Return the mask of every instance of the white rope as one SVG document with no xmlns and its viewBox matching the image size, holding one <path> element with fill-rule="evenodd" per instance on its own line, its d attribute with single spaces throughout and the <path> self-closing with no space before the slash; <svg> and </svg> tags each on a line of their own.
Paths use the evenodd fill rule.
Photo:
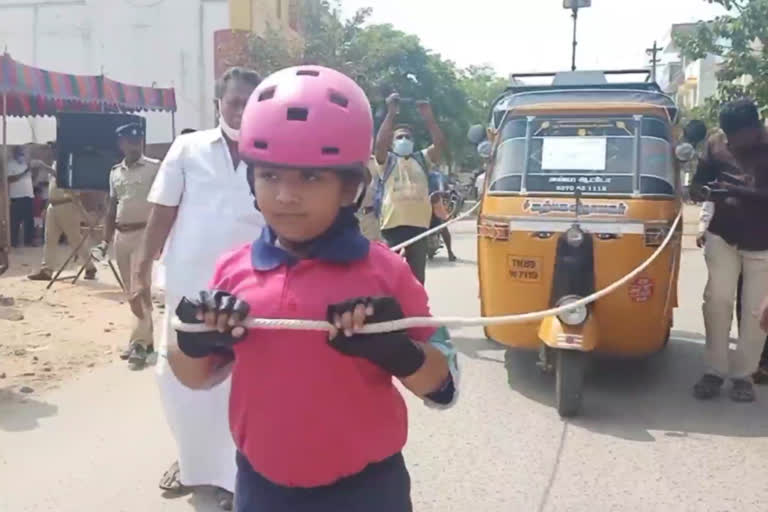
<svg viewBox="0 0 768 512">
<path fill-rule="evenodd" d="M 466 327 L 503 325 L 530 322 L 557 315 L 573 309 L 590 304 L 610 294 L 626 284 L 650 266 L 666 248 L 674 237 L 683 215 L 682 209 L 670 229 L 664 241 L 646 261 L 624 277 L 603 289 L 568 305 L 530 313 L 491 317 L 414 317 L 388 322 L 365 325 L 359 332 L 367 334 L 389 332 L 419 327 L 451 327 L 455 328 Z M 287 319 L 271 319 L 247 318 L 243 325 L 250 329 L 268 329 L 314 331 L 330 331 L 333 326 L 325 321 L 318 321 Z M 173 329 L 193 333 L 214 331 L 203 324 L 183 324 L 175 316 L 172 321 Z"/>
<path fill-rule="evenodd" d="M 392 251 L 397 252 L 433 234 L 441 231 L 448 226 L 469 216 L 481 206 L 481 201 L 478 201 L 472 208 L 454 218 L 413 238 L 391 248 Z"/>
</svg>

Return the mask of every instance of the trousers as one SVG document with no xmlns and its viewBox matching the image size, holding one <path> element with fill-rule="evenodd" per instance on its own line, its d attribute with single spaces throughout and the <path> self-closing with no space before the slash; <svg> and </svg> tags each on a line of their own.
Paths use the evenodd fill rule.
<svg viewBox="0 0 768 512">
<path fill-rule="evenodd" d="M 11 198 L 10 205 L 10 217 L 11 245 L 17 248 L 20 244 L 20 231 L 23 227 L 24 240 L 24 244 L 28 246 L 32 244 L 34 240 L 34 219 L 33 198 L 29 197 L 19 197 L 17 198 Z"/>
<path fill-rule="evenodd" d="M 358 474 L 343 479 L 331 485 L 317 488 L 301 489 L 284 487 L 271 482 L 262 476 L 253 469 L 244 455 L 237 453 L 238 470 L 235 497 L 235 512 L 413 512 L 410 496 L 410 479 L 403 456 L 399 453 L 381 462 L 370 465 Z"/>
<path fill-rule="evenodd" d="M 144 231 L 143 229 L 127 232 L 116 232 L 114 240 L 114 247 L 115 257 L 122 280 L 126 287 L 126 291 L 130 294 L 132 289 L 131 281 L 132 273 L 132 269 L 137 257 Z M 137 343 L 147 348 L 153 346 L 153 327 L 151 311 L 147 311 L 143 318 L 139 318 L 135 316 L 129 341 L 131 343 Z"/>
<path fill-rule="evenodd" d="M 425 279 L 428 245 L 428 240 L 424 238 L 405 248 L 405 257 L 414 275 L 423 286 Z M 382 230 L 382 234 L 388 245 L 392 247 L 407 241 L 425 232 L 426 228 L 410 226 L 400 226 L 390 229 Z"/>
<path fill-rule="evenodd" d="M 62 234 L 66 235 L 69 244 L 73 249 L 81 240 L 83 235 L 80 228 L 82 214 L 76 204 L 71 203 L 56 205 L 50 205 L 47 209 L 44 234 L 44 253 L 42 267 L 53 270 L 58 266 L 57 255 L 59 240 Z M 87 268 L 91 269 L 95 268 L 90 260 L 89 243 L 83 243 L 78 252 L 81 262 L 89 261 Z"/>
<path fill-rule="evenodd" d="M 725 378 L 729 377 L 740 379 L 748 378 L 757 369 L 765 340 L 765 334 L 760 327 L 757 312 L 761 302 L 768 290 L 768 251 L 745 251 L 727 243 L 719 236 L 708 231 L 704 253 L 709 275 L 704 294 L 703 311 L 706 334 L 706 354 L 710 372 Z M 739 321 L 739 338 L 736 349 L 732 354 L 729 349 L 730 333 L 739 277 L 743 272 L 743 286 L 741 296 L 741 315 Z"/>
</svg>

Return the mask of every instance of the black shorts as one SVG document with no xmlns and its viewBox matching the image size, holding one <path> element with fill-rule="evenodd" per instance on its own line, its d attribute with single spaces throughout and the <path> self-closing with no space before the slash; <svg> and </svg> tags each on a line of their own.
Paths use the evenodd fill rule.
<svg viewBox="0 0 768 512">
<path fill-rule="evenodd" d="M 430 229 L 433 229 L 438 226 L 446 222 L 442 220 L 433 214 L 431 218 L 430 225 Z"/>
<path fill-rule="evenodd" d="M 235 512 L 413 512 L 410 496 L 410 479 L 403 456 L 399 453 L 381 462 L 370 465 L 358 474 L 343 479 L 331 485 L 317 488 L 289 488 L 272 483 L 254 470 L 244 455 L 237 453 L 238 468 L 235 495 Z"/>
</svg>

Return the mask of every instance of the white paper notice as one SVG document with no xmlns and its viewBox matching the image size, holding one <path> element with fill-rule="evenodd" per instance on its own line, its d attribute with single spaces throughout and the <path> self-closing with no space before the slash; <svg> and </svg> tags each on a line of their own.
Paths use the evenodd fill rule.
<svg viewBox="0 0 768 512">
<path fill-rule="evenodd" d="M 603 137 L 545 137 L 543 141 L 542 170 L 565 171 L 606 171 L 607 139 Z"/>
</svg>

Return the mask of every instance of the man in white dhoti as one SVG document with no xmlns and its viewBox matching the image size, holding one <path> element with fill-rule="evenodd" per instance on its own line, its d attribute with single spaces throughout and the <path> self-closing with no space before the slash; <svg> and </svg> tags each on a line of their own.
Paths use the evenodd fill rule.
<svg viewBox="0 0 768 512">
<path fill-rule="evenodd" d="M 182 296 L 193 296 L 208 286 L 217 259 L 229 250 L 258 238 L 264 222 L 256 208 L 247 180 L 247 167 L 239 158 L 237 146 L 242 112 L 251 93 L 261 80 L 255 72 L 241 68 L 234 68 L 227 71 L 217 83 L 216 94 L 220 123 L 217 129 L 199 131 L 181 136 L 174 142 L 161 166 L 148 198 L 152 208 L 133 282 L 136 286 L 130 302 L 135 314 L 151 306 L 150 294 L 152 262 L 161 251 L 165 277 L 166 307 L 157 368 L 159 386 L 167 419 L 178 445 L 179 454 L 178 463 L 171 467 L 161 481 L 161 489 L 172 490 L 205 485 L 218 487 L 219 505 L 226 510 L 231 510 L 236 471 L 235 452 L 228 421 L 229 379 L 209 391 L 194 391 L 182 385 L 170 369 L 166 356 L 168 346 L 176 343 L 175 333 L 170 326 L 170 320 Z"/>
</svg>

